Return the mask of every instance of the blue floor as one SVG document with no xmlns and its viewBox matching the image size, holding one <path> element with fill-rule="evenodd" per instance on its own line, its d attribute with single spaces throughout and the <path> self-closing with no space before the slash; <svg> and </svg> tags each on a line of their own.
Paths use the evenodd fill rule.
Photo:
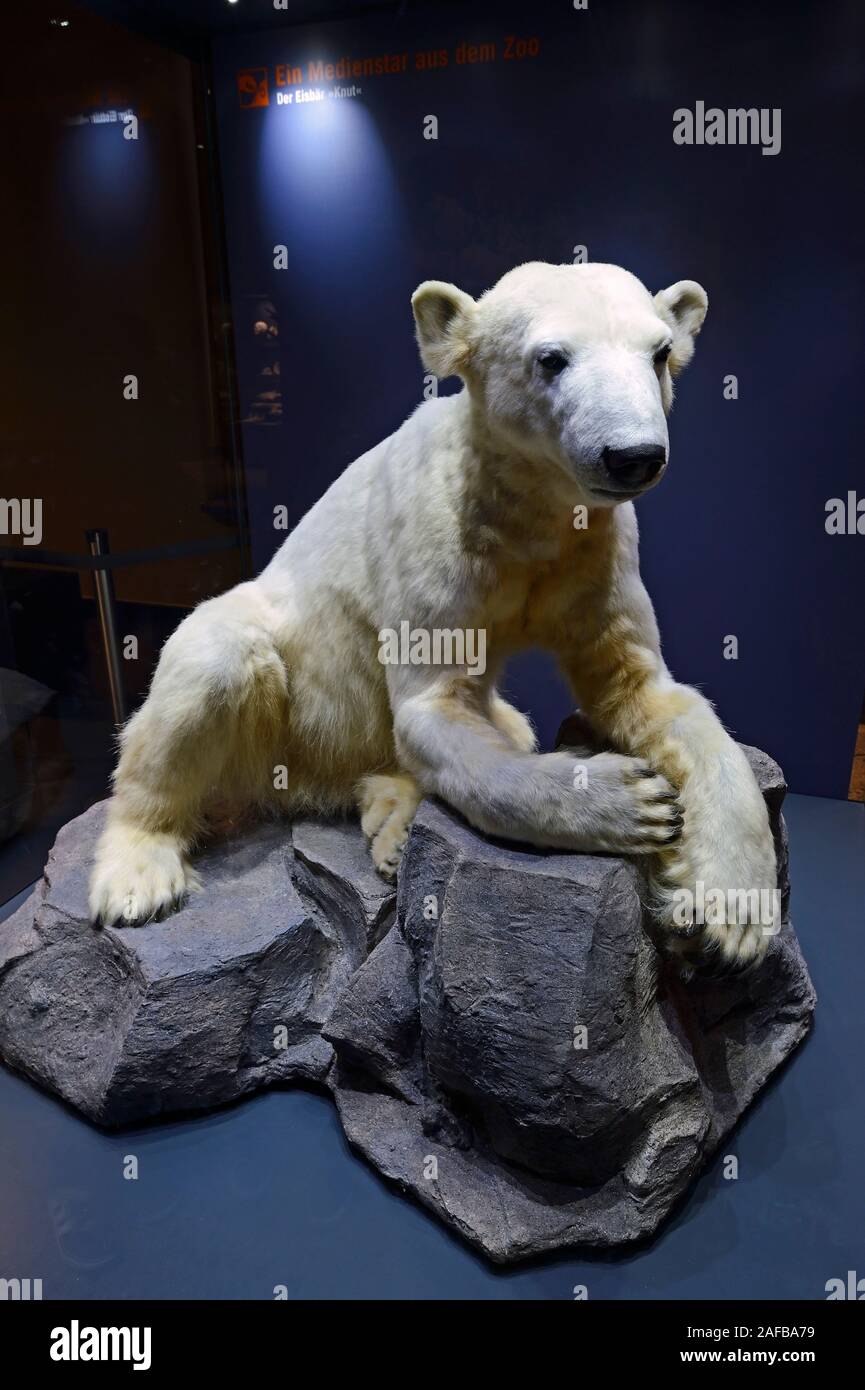
<svg viewBox="0 0 865 1390">
<path fill-rule="evenodd" d="M 422 1211 L 392 1191 L 348 1149 L 328 1098 L 300 1090 L 269 1092 L 217 1114 L 106 1136 L 20 1079 L 0 1070 L 0 1277 L 42 1278 L 44 1298 L 272 1298 L 275 1286 L 286 1285 L 290 1299 L 571 1299 L 578 1284 L 594 1299 L 821 1299 L 827 1279 L 865 1272 L 865 1079 L 865 988 L 865 806 L 794 796 L 785 805 L 791 837 L 793 916 L 819 996 L 815 1031 L 724 1147 L 738 1158 L 739 1180 L 725 1180 L 721 1155 L 651 1246 L 620 1255 L 561 1259 L 508 1272 L 495 1271 Z M 137 1156 L 139 1176 L 133 1182 L 122 1177 L 125 1155 Z"/>
</svg>

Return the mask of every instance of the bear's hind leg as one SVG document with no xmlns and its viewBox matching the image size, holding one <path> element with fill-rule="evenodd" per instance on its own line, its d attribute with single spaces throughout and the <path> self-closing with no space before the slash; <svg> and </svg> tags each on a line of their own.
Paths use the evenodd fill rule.
<svg viewBox="0 0 865 1390">
<path fill-rule="evenodd" d="M 244 584 L 198 607 L 178 628 L 163 648 L 147 701 L 125 726 L 106 826 L 98 846 L 90 886 L 90 915 L 95 922 L 133 924 L 151 920 L 177 904 L 199 882 L 186 857 L 202 827 L 204 806 L 210 798 L 226 791 L 252 801 L 265 786 L 274 750 L 287 720 L 287 672 L 271 636 L 268 608 L 252 584 Z"/>
</svg>

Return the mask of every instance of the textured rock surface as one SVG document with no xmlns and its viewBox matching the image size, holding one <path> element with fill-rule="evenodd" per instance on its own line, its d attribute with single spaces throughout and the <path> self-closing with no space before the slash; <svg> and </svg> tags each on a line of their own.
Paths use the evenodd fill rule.
<svg viewBox="0 0 865 1390">
<path fill-rule="evenodd" d="M 488 843 L 442 806 L 422 805 L 401 871 L 397 925 L 356 974 L 325 1027 L 339 1056 L 331 1078 L 346 1134 L 382 1172 L 415 1195 L 495 1259 L 503 1262 L 575 1244 L 612 1245 L 652 1233 L 762 1086 L 808 1030 L 815 997 L 792 928 L 787 920 L 759 972 L 744 979 L 684 982 L 658 956 L 642 923 L 642 879 L 636 864 L 610 857 L 543 854 Z M 764 755 L 746 750 L 767 797 L 780 853 L 783 901 L 788 898 L 786 837 L 779 811 L 784 790 L 779 768 Z"/>
<path fill-rule="evenodd" d="M 348 1138 L 375 1166 L 498 1261 L 578 1244 L 612 1245 L 652 1233 L 760 1088 L 809 1029 L 814 993 L 788 920 L 753 978 L 684 983 L 661 961 L 643 926 L 641 869 L 615 857 L 548 854 L 487 841 L 444 807 L 424 802 L 415 823 L 395 895 L 374 873 L 356 825 L 264 826 L 236 841 L 214 845 L 200 860 L 205 889 L 174 917 L 139 930 L 94 930 L 86 924 L 86 879 L 105 806 L 97 806 L 61 831 L 38 891 L 0 930 L 0 1056 L 101 1123 L 120 1124 L 165 1112 L 209 1106 L 278 1080 L 303 1077 L 331 1087 Z M 780 811 L 785 788 L 779 768 L 763 754 L 747 749 L 770 808 L 787 904 L 786 838 Z"/>
<path fill-rule="evenodd" d="M 104 802 L 66 826 L 58 836 L 39 888 L 0 930 L 0 1056 L 101 1123 L 114 1125 L 173 1110 L 199 1108 L 222 1102 L 274 1081 L 298 1077 L 322 1082 L 332 1060 L 332 1048 L 321 1038 L 321 1025 L 367 952 L 367 942 L 394 894 L 379 887 L 355 829 L 306 823 L 296 828 L 302 848 L 295 856 L 287 826 L 265 825 L 235 841 L 215 845 L 199 859 L 205 889 L 174 916 L 142 928 L 93 930 L 87 922 L 87 879 L 105 808 Z M 331 911 L 332 902 L 341 895 L 341 910 Z"/>
</svg>

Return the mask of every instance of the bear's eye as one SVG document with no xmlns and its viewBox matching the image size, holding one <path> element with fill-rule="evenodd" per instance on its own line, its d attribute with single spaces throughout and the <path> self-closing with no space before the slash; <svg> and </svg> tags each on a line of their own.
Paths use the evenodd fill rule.
<svg viewBox="0 0 865 1390">
<path fill-rule="evenodd" d="M 556 375 L 562 372 L 568 364 L 568 359 L 563 352 L 553 349 L 544 349 L 538 355 L 537 361 L 544 371 Z"/>
<path fill-rule="evenodd" d="M 672 343 L 667 343 L 656 352 L 653 359 L 655 366 L 663 365 L 668 359 L 671 353 Z"/>
</svg>

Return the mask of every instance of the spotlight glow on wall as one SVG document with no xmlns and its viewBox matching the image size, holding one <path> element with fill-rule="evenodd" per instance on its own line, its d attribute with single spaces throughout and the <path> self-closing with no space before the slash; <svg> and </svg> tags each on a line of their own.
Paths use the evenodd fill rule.
<svg viewBox="0 0 865 1390">
<path fill-rule="evenodd" d="M 258 174 L 263 221 L 274 228 L 272 244 L 285 243 L 290 253 L 292 294 L 297 299 L 316 299 L 320 277 L 345 286 L 355 302 L 380 294 L 382 278 L 399 277 L 405 253 L 405 219 L 400 192 L 388 152 L 371 113 L 361 99 L 336 96 L 320 88 L 322 99 L 297 102 L 297 90 L 291 106 L 271 104 L 262 114 Z"/>
</svg>

